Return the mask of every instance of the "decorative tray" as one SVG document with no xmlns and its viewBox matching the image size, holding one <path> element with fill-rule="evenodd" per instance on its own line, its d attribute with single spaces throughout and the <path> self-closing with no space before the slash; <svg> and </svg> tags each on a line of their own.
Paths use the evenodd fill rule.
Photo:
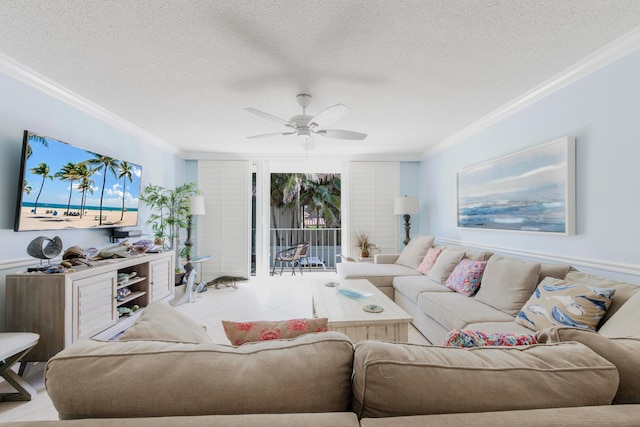
<svg viewBox="0 0 640 427">
<path fill-rule="evenodd" d="M 337 291 L 341 294 L 347 297 L 354 299 L 363 299 L 368 297 L 374 295 L 373 293 L 364 292 L 360 292 L 348 289 L 342 288 L 341 288 Z"/>
</svg>

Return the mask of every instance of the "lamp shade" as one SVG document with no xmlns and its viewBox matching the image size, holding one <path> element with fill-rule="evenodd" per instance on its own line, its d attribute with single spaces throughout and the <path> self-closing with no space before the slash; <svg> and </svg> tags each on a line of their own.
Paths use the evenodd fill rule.
<svg viewBox="0 0 640 427">
<path fill-rule="evenodd" d="M 394 204 L 394 215 L 401 215 L 410 214 L 408 215 L 417 214 L 419 211 L 418 201 L 417 197 L 409 196 L 403 196 L 399 197 L 396 197 Z"/>
<path fill-rule="evenodd" d="M 193 215 L 204 215 L 205 213 L 205 201 L 203 196 L 194 196 L 190 197 L 190 214 Z"/>
</svg>

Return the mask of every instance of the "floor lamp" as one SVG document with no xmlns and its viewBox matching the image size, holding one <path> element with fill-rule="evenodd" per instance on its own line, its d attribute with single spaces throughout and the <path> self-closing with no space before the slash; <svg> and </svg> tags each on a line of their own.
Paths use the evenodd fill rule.
<svg viewBox="0 0 640 427">
<path fill-rule="evenodd" d="M 394 204 L 394 215 L 403 215 L 404 221 L 404 227 L 406 234 L 406 236 L 403 242 L 405 246 L 409 243 L 410 239 L 410 214 L 417 214 L 419 211 L 418 201 L 417 197 L 408 196 L 404 196 L 396 197 Z"/>
</svg>

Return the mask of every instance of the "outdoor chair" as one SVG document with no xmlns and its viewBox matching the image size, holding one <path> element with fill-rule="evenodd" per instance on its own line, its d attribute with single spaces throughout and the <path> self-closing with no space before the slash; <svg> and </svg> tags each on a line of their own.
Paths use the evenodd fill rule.
<svg viewBox="0 0 640 427">
<path fill-rule="evenodd" d="M 292 275 L 295 275 L 295 267 L 297 266 L 302 274 L 302 269 L 300 261 L 302 253 L 306 254 L 308 250 L 309 244 L 308 242 L 302 242 L 289 247 L 288 248 L 277 253 L 274 260 L 271 275 L 274 275 L 276 267 L 279 262 L 280 266 L 280 275 L 282 275 L 283 269 L 286 263 L 290 265 L 292 269 Z"/>
<path fill-rule="evenodd" d="M 307 242 L 302 242 L 303 244 L 306 243 L 301 252 L 299 258 L 299 262 L 301 268 L 303 265 L 307 265 L 309 267 L 309 271 L 311 271 L 311 267 L 309 263 L 308 253 L 310 244 Z"/>
</svg>

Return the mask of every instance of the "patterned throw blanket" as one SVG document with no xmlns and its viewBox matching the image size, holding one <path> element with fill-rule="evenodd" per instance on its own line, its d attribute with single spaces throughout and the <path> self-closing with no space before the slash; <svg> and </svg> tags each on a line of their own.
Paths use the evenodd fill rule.
<svg viewBox="0 0 640 427">
<path fill-rule="evenodd" d="M 513 346 L 537 344 L 538 342 L 533 334 L 499 333 L 490 333 L 466 329 L 453 329 L 444 339 L 443 346 L 467 348 L 486 346 Z"/>
</svg>

